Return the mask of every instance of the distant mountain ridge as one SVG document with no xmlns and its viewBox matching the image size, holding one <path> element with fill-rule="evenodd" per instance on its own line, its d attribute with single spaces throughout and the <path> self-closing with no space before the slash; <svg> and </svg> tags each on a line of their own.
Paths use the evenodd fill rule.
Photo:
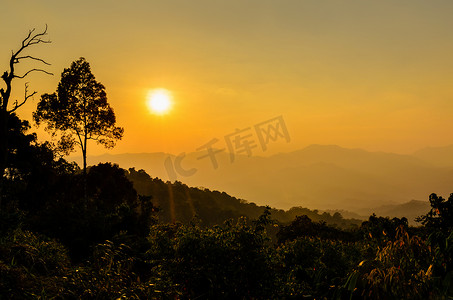
<svg viewBox="0 0 453 300">
<path fill-rule="evenodd" d="M 395 205 L 387 205 L 375 208 L 373 212 L 378 216 L 391 217 L 399 217 L 397 218 L 406 217 L 411 225 L 416 225 L 415 219 L 420 216 L 425 214 L 431 209 L 429 201 L 412 200 L 403 204 Z"/>
<path fill-rule="evenodd" d="M 440 147 L 428 147 L 417 151 L 412 155 L 426 162 L 428 162 L 439 167 L 453 167 L 453 144 L 448 146 Z"/>
<path fill-rule="evenodd" d="M 332 214 L 336 212 L 340 213 L 345 219 L 354 219 L 367 220 L 371 212 L 378 216 L 394 218 L 395 217 L 399 218 L 406 217 L 410 225 L 415 225 L 420 224 L 415 221 L 416 218 L 426 214 L 431 208 L 429 201 L 413 200 L 400 204 L 386 205 L 372 208 L 371 210 L 367 208 L 363 211 L 353 212 L 342 210 L 326 210 L 327 213 Z"/>
<path fill-rule="evenodd" d="M 360 149 L 349 149 L 334 145 L 313 145 L 288 153 L 283 153 L 267 157 L 255 157 L 235 156 L 233 161 L 227 152 L 218 153 L 215 157 L 218 167 L 214 168 L 209 157 L 201 158 L 201 153 L 189 153 L 182 159 L 180 167 L 185 170 L 196 170 L 189 176 L 175 172 L 178 180 L 190 186 L 207 188 L 226 192 L 231 195 L 261 205 L 269 205 L 277 208 L 286 209 L 297 206 L 323 210 L 345 210 L 367 216 L 372 213 L 375 208 L 406 203 L 414 199 L 427 199 L 431 193 L 447 196 L 452 192 L 453 174 L 453 167 L 439 166 L 422 155 L 407 155 L 379 152 L 371 152 Z M 168 166 L 173 166 L 177 163 L 174 155 L 162 153 L 138 153 L 128 154 L 89 156 L 88 163 L 113 162 L 126 169 L 132 167 L 143 169 L 153 177 L 157 177 L 165 181 L 169 179 Z"/>
</svg>

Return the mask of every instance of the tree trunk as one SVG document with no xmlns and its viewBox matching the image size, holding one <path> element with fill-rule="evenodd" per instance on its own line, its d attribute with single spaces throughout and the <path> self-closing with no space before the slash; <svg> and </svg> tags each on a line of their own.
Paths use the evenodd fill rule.
<svg viewBox="0 0 453 300">
<path fill-rule="evenodd" d="M 85 142 L 85 147 L 82 148 L 83 162 L 83 180 L 84 198 L 85 202 L 88 202 L 87 201 L 87 174 L 86 167 L 87 169 L 86 156 L 86 144 Z M 86 204 L 88 203 L 84 203 Z"/>
<path fill-rule="evenodd" d="M 8 150 L 7 141 L 7 136 L 8 132 L 7 125 L 7 112 L 1 109 L 0 112 L 0 212 L 4 201 L 3 200 L 5 196 L 4 185 L 4 173 L 6 168 L 7 162 L 7 154 Z"/>
</svg>

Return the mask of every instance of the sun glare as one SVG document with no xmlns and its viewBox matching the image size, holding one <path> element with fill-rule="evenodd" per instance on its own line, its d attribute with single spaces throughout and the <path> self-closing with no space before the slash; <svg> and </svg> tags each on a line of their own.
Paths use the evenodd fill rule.
<svg viewBox="0 0 453 300">
<path fill-rule="evenodd" d="M 164 114 L 168 112 L 170 110 L 171 106 L 171 94 L 168 90 L 164 89 L 156 89 L 151 91 L 150 91 L 147 98 L 147 105 L 150 111 L 155 114 Z"/>
</svg>

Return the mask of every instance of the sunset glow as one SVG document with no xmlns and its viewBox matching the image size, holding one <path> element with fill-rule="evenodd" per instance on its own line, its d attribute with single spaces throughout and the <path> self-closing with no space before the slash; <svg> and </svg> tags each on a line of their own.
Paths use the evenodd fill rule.
<svg viewBox="0 0 453 300">
<path fill-rule="evenodd" d="M 369 3 L 348 0 L 343 2 L 328 0 L 325 5 L 315 1 L 257 2 L 249 6 L 237 1 L 177 2 L 144 1 L 121 2 L 104 10 L 104 3 L 81 1 L 101 13 L 95 17 L 86 13 L 85 6 L 71 2 L 54 5 L 52 1 L 38 2 L 7 1 L 2 11 L 5 24 L 16 24 L 2 35 L 0 69 L 6 71 L 8 56 L 30 29 L 42 30 L 48 23 L 48 39 L 53 42 L 27 54 L 40 57 L 51 63 L 44 69 L 56 76 L 46 76 L 40 72 L 33 72 L 27 78 L 30 93 L 36 91 L 36 100 L 41 94 L 54 92 L 61 72 L 72 62 L 82 56 L 89 61 L 97 80 L 105 85 L 109 102 L 115 109 L 119 125 L 125 128 L 124 137 L 110 153 L 170 151 L 174 154 L 191 151 L 215 138 L 222 140 L 224 135 L 282 115 L 291 134 L 291 143 L 274 144 L 258 155 L 269 156 L 277 153 L 294 151 L 313 144 L 331 144 L 368 150 L 409 154 L 425 147 L 445 146 L 451 144 L 453 93 L 451 86 L 453 61 L 452 2 L 435 5 L 419 0 L 411 1 L 411 5 L 396 4 L 388 0 Z M 38 100 L 28 102 L 17 111 L 21 118 L 29 120 Z M 11 97 L 18 100 L 23 97 L 25 80 L 17 81 Z M 104 154 L 106 149 L 95 144 L 91 148 L 91 154 Z M 112 35 L 127 37 L 125 41 L 111 46 Z M 21 71 L 44 66 L 31 63 L 20 65 Z M 39 127 L 38 140 L 43 141 L 51 138 Z M 41 11 L 44 4 L 46 13 L 30 16 L 19 12 Z M 165 133 L 155 136 L 159 128 L 165 128 Z M 68 33 L 77 32 L 68 39 Z"/>
</svg>

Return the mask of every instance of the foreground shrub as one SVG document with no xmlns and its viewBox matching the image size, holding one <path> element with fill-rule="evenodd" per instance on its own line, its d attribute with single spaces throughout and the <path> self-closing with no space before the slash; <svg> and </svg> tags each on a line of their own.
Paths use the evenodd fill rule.
<svg viewBox="0 0 453 300">
<path fill-rule="evenodd" d="M 345 286 L 354 296 L 367 299 L 436 299 L 437 296 L 433 294 L 432 267 L 432 256 L 431 249 L 426 242 L 417 236 L 410 237 L 402 225 L 397 231 L 395 240 L 389 241 L 384 247 L 379 248 L 374 259 L 361 262 L 354 272 L 352 272 Z"/>
<path fill-rule="evenodd" d="M 14 299 L 49 297 L 56 296 L 62 293 L 67 278 L 66 276 L 70 262 L 65 248 L 56 241 L 30 232 L 18 229 L 11 232 L 1 239 L 0 246 L 0 295 L 8 295 L 9 298 Z"/>
<path fill-rule="evenodd" d="M 273 248 L 269 246 L 269 240 L 265 237 L 263 224 L 259 222 L 249 226 L 244 219 L 240 219 L 237 224 L 227 223 L 223 226 L 216 226 L 212 228 L 203 229 L 196 225 L 157 225 L 152 227 L 150 239 L 151 247 L 147 254 L 149 260 L 157 271 L 167 276 L 167 280 L 178 286 L 181 295 L 188 298 L 219 299 L 262 298 L 270 298 L 277 289 L 275 285 L 276 279 Z"/>
</svg>

